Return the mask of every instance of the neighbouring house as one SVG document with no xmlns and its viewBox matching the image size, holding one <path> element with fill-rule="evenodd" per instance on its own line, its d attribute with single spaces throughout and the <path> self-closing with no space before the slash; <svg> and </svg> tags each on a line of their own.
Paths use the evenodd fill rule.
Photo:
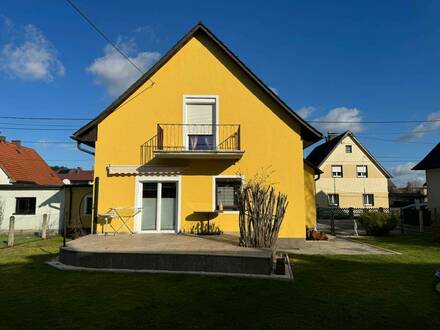
<svg viewBox="0 0 440 330">
<path fill-rule="evenodd" d="M 427 187 L 428 203 L 428 208 L 431 210 L 432 214 L 440 214 L 440 142 L 412 169 L 415 170 L 425 170 L 426 172 Z"/>
<path fill-rule="evenodd" d="M 200 23 L 182 38 L 168 53 L 96 118 L 73 134 L 82 150 L 84 145 L 94 148 L 95 208 L 98 214 L 108 213 L 113 207 L 122 210 L 140 210 L 128 224 L 130 229 L 137 233 L 188 232 L 201 221 L 208 219 L 224 232 L 238 232 L 237 192 L 243 181 L 250 179 L 265 169 L 271 174 L 269 181 L 274 183 L 276 189 L 288 195 L 289 204 L 280 233 L 279 244 L 291 246 L 304 241 L 306 223 L 315 209 L 314 190 L 315 167 L 303 162 L 303 149 L 322 139 L 321 133 L 302 119 L 229 50 L 213 33 Z M 100 221 L 95 221 L 97 232 L 114 229 Z"/>
<path fill-rule="evenodd" d="M 10 142 L 6 141 L 5 137 L 0 137 L 0 231 L 8 230 L 9 226 L 9 220 L 12 215 L 15 217 L 15 230 L 22 231 L 38 231 L 42 229 L 43 215 L 47 215 L 49 230 L 57 231 L 62 227 L 64 202 L 64 194 L 61 180 L 39 155 L 34 149 L 22 146 L 20 141 L 16 140 Z"/>
<path fill-rule="evenodd" d="M 93 170 L 84 170 L 80 168 L 76 168 L 74 169 L 62 170 L 57 173 L 64 185 L 65 196 L 64 219 L 66 219 L 66 225 L 69 232 L 75 231 L 78 232 L 90 232 L 93 204 Z"/>
<path fill-rule="evenodd" d="M 371 207 L 389 207 L 388 186 L 388 180 L 392 177 L 389 173 L 360 142 L 351 131 L 347 131 L 341 134 L 328 134 L 325 142 L 313 149 L 306 159 L 322 171 L 320 178 L 316 183 L 316 202 L 318 207 L 362 208 Z"/>
<path fill-rule="evenodd" d="M 422 186 L 417 186 L 409 182 L 406 187 L 396 187 L 390 180 L 389 185 L 390 185 L 389 192 L 389 201 L 390 207 L 403 207 L 419 203 L 427 203 L 427 185 L 425 184 Z"/>
</svg>

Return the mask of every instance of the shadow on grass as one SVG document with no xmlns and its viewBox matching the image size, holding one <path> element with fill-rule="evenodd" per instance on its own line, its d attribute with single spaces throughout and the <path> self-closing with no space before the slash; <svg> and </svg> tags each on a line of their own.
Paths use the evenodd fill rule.
<svg viewBox="0 0 440 330">
<path fill-rule="evenodd" d="M 56 255 L 59 242 L 39 242 L 16 248 L 16 254 L 0 252 L 0 284 L 10 290 L 0 290 L 0 310 L 3 314 L 2 323 L 3 327 L 18 328 L 32 326 L 36 328 L 51 326 L 57 328 L 122 328 L 235 328 L 254 329 L 287 328 L 415 328 L 440 329 L 440 297 L 434 290 L 433 272 L 440 264 L 440 256 L 437 252 L 437 247 L 405 247 L 413 252 L 397 256 L 292 256 L 295 278 L 295 282 L 190 275 L 136 274 L 78 272 L 59 271 L 44 263 Z M 421 250 L 425 252 L 423 258 L 419 256 Z"/>
</svg>

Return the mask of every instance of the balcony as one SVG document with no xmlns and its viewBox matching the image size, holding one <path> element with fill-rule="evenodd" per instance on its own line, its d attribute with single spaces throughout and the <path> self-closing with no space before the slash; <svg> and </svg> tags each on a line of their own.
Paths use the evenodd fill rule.
<svg viewBox="0 0 440 330">
<path fill-rule="evenodd" d="M 146 163 L 154 157 L 159 158 L 168 158 L 181 159 L 185 158 L 196 159 L 240 159 L 244 152 L 241 148 L 240 141 L 240 125 L 236 124 L 224 124 L 220 125 L 202 124 L 157 124 L 157 134 L 141 146 L 141 152 L 142 162 Z"/>
</svg>

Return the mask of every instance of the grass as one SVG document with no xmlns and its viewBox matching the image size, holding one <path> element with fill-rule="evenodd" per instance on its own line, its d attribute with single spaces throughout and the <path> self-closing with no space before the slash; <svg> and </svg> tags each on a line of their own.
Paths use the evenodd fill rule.
<svg viewBox="0 0 440 330">
<path fill-rule="evenodd" d="M 296 328 L 348 328 L 355 329 L 378 328 L 403 329 L 407 328 L 440 329 L 440 296 L 434 290 L 434 271 L 440 267 L 440 244 L 435 244 L 426 235 L 382 238 L 368 238 L 366 242 L 402 252 L 402 255 L 372 256 L 292 256 L 295 278 L 295 282 L 185 275 L 170 275 L 64 272 L 49 267 L 43 262 L 55 256 L 61 243 L 61 238 L 24 243 L 16 247 L 0 249 L 0 328 L 7 328 L 172 328 L 232 328 L 255 329 Z"/>
</svg>

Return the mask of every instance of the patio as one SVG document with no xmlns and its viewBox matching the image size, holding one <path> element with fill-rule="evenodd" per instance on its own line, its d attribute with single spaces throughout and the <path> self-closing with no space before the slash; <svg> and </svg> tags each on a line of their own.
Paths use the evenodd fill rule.
<svg viewBox="0 0 440 330">
<path fill-rule="evenodd" d="M 107 236 L 89 235 L 68 243 L 66 247 L 60 248 L 59 262 L 65 265 L 78 267 L 106 269 L 147 270 L 186 272 L 228 273 L 243 274 L 253 274 L 268 275 L 272 273 L 273 268 L 272 251 L 268 249 L 246 248 L 238 246 L 238 236 L 224 234 L 217 236 L 200 236 L 180 234 L 138 234 L 132 235 L 120 234 L 115 236 Z"/>
</svg>

